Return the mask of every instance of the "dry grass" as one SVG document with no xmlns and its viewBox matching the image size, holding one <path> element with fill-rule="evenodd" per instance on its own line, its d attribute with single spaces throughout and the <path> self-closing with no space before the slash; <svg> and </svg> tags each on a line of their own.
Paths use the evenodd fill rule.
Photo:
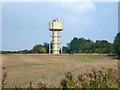
<svg viewBox="0 0 120 90">
<path fill-rule="evenodd" d="M 6 87 L 10 87 L 10 88 L 16 85 L 22 85 L 22 87 L 25 87 L 29 82 L 33 82 L 31 83 L 36 84 L 36 82 L 44 81 L 51 84 L 51 85 L 55 86 L 59 85 L 60 82 L 64 75 L 64 71 L 65 72 L 68 70 L 73 70 L 77 76 L 79 73 L 83 72 L 86 70 L 91 69 L 95 67 L 113 67 L 117 66 L 117 63 L 118 61 L 110 57 L 108 57 L 100 55 L 4 55 L 2 56 L 3 66 L 7 68 L 8 74 L 8 76 L 6 81 L 7 83 Z"/>
</svg>

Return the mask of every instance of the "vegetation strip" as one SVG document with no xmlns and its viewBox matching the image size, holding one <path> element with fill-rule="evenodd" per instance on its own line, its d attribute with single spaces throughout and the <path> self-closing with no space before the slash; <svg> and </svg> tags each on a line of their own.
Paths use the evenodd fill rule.
<svg viewBox="0 0 120 90">
<path fill-rule="evenodd" d="M 26 63 L 19 65 L 7 66 L 7 68 L 12 68 L 21 67 L 24 66 L 22 67 L 34 66 L 40 66 L 52 64 L 56 64 L 54 63 L 49 63 L 43 64 L 31 63 Z"/>
</svg>

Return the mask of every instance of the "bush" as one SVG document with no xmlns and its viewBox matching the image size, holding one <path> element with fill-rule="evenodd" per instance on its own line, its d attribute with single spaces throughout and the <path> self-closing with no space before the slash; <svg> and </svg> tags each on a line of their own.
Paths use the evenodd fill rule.
<svg viewBox="0 0 120 90">
<path fill-rule="evenodd" d="M 46 50 L 43 46 L 41 49 L 40 47 L 39 53 L 46 53 Z"/>
<path fill-rule="evenodd" d="M 83 73 L 78 76 L 77 80 L 74 79 L 74 75 L 72 71 L 71 73 L 70 71 L 66 73 L 65 74 L 65 79 L 62 80 L 61 83 L 62 88 L 118 88 L 118 76 L 117 76 L 118 74 L 117 69 L 113 69 L 111 68 L 106 70 L 103 68 L 98 68 L 94 69 L 88 72 Z"/>
</svg>

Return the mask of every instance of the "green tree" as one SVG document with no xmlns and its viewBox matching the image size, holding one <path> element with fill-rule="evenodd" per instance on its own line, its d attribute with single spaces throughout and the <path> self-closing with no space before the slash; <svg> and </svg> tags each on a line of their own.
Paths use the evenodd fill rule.
<svg viewBox="0 0 120 90">
<path fill-rule="evenodd" d="M 39 53 L 41 48 L 42 48 L 42 45 L 35 45 L 33 48 L 33 53 Z"/>
<path fill-rule="evenodd" d="M 43 46 L 46 50 L 47 53 L 49 53 L 49 44 L 45 42 Z"/>
<path fill-rule="evenodd" d="M 39 53 L 46 53 L 46 49 L 43 47 L 41 47 L 39 51 Z"/>
<path fill-rule="evenodd" d="M 68 47 L 65 47 L 64 45 L 63 49 L 63 53 L 69 53 L 69 51 Z"/>
<path fill-rule="evenodd" d="M 94 51 L 95 50 L 91 49 L 90 48 L 89 53 L 93 53 Z"/>
<path fill-rule="evenodd" d="M 99 53 L 99 49 L 97 47 L 94 52 L 95 53 Z"/>
<path fill-rule="evenodd" d="M 110 53 L 115 53 L 114 45 L 111 43 L 110 44 Z"/>
<path fill-rule="evenodd" d="M 79 50 L 79 53 L 83 53 L 83 51 L 81 50 Z"/>
<path fill-rule="evenodd" d="M 114 46 L 115 52 L 118 56 L 119 60 L 120 58 L 120 31 L 116 36 L 114 42 Z"/>
<path fill-rule="evenodd" d="M 29 52 L 30 51 L 26 49 L 26 50 L 21 51 L 24 53 L 22 54 L 28 54 Z"/>
<path fill-rule="evenodd" d="M 102 51 L 102 53 L 110 53 L 110 49 L 106 48 L 103 48 Z"/>
<path fill-rule="evenodd" d="M 89 51 L 86 53 L 93 53 L 94 49 L 93 51 L 94 47 L 94 42 L 90 41 L 88 42 L 86 42 L 84 48 L 85 46 L 85 50 Z"/>
<path fill-rule="evenodd" d="M 84 44 L 88 42 L 91 42 L 89 39 L 87 40 L 83 38 L 80 38 L 74 37 L 72 41 L 71 39 L 70 46 L 70 52 L 75 53 L 79 53 L 79 50 L 82 50 L 82 52 L 85 48 Z M 87 49 L 87 51 L 88 51 L 88 50 Z"/>
<path fill-rule="evenodd" d="M 84 50 L 84 53 L 88 53 L 89 51 L 88 50 Z"/>
<path fill-rule="evenodd" d="M 100 42 L 100 40 L 96 40 L 95 45 L 95 52 L 98 53 L 110 53 L 110 49 L 112 48 L 110 48 L 111 46 L 109 42 L 105 40 L 101 40 Z"/>
</svg>

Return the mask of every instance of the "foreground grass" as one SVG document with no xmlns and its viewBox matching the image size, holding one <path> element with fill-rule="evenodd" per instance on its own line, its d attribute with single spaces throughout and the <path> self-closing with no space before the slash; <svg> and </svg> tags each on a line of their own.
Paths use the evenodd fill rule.
<svg viewBox="0 0 120 90">
<path fill-rule="evenodd" d="M 7 72 L 8 70 L 8 75 L 6 81 L 7 83 L 5 87 L 8 88 L 12 88 L 16 85 L 20 85 L 20 87 L 25 88 L 29 82 L 32 82 L 32 86 L 37 87 L 36 84 L 36 82 L 46 81 L 47 82 L 47 86 L 52 87 L 61 87 L 60 81 L 62 80 L 64 76 L 64 72 L 66 72 L 66 70 L 73 70 L 75 74 L 76 79 L 80 73 L 92 68 L 99 67 L 104 67 L 108 68 L 113 67 L 117 67 L 117 62 L 115 59 L 101 55 L 55 55 L 42 55 L 44 56 L 38 55 L 3 55 L 3 67 L 6 67 Z"/>
<path fill-rule="evenodd" d="M 80 74 L 76 77 L 73 71 L 67 71 L 65 74 L 65 78 L 61 80 L 61 81 L 59 86 L 54 86 L 46 84 L 48 83 L 41 82 L 37 82 L 37 83 L 33 85 L 32 82 L 29 82 L 27 86 L 25 87 L 28 88 L 118 88 L 118 72 L 116 68 L 111 68 L 107 69 L 102 67 L 101 68 L 97 68 L 93 69 L 88 72 L 88 71 L 85 72 Z M 18 89 L 22 87 L 20 85 L 16 85 L 15 84 L 14 88 Z"/>
</svg>

